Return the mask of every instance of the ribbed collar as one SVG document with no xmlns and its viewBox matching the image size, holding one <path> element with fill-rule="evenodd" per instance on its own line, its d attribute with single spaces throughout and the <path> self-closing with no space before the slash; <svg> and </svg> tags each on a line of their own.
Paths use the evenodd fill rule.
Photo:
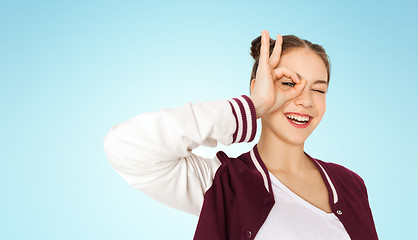
<svg viewBox="0 0 418 240">
<path fill-rule="evenodd" d="M 272 189 L 270 177 L 267 169 L 259 154 L 257 147 L 256 143 L 252 149 L 249 153 L 252 161 L 256 168 L 260 173 L 262 176 L 264 183 L 264 185 L 266 189 L 269 194 L 272 194 Z M 327 187 L 329 195 L 329 198 L 335 205 L 338 201 L 338 196 L 337 191 L 334 184 L 329 176 L 329 175 L 321 164 L 318 160 L 312 157 L 304 151 L 304 152 L 315 164 L 319 170 L 324 181 Z"/>
</svg>

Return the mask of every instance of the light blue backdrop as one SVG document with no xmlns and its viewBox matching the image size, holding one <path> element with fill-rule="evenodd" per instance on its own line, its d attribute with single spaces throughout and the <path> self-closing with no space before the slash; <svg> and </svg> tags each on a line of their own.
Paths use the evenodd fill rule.
<svg viewBox="0 0 418 240">
<path fill-rule="evenodd" d="M 155 1 L 151 3 L 136 1 L 0 1 L 1 156 L 0 239 L 192 239 L 197 222 L 196 217 L 162 205 L 129 186 L 110 166 L 103 149 L 103 137 L 112 126 L 143 112 L 158 110 L 164 107 L 178 107 L 189 101 L 226 99 L 249 93 L 250 72 L 253 62 L 249 54 L 250 42 L 266 28 L 272 36 L 293 34 L 324 46 L 331 58 L 331 80 L 327 101 L 327 110 L 322 122 L 306 142 L 306 151 L 313 157 L 341 164 L 355 171 L 365 180 L 378 233 L 381 239 L 412 239 L 416 229 L 418 187 L 417 182 L 417 118 L 418 90 L 417 67 L 417 4 L 410 1 L 351 1 L 344 3 L 337 1 L 265 1 L 207 2 Z M 258 136 L 254 142 L 214 148 L 196 148 L 197 153 L 208 156 L 222 150 L 234 157 L 248 150 L 257 142 Z"/>
</svg>

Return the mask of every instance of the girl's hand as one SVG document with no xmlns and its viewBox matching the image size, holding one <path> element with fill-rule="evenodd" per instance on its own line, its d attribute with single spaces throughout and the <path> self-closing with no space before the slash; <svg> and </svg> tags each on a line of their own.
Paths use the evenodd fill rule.
<svg viewBox="0 0 418 240">
<path fill-rule="evenodd" d="M 256 110 L 257 118 L 274 111 L 282 106 L 287 101 L 300 95 L 306 84 L 306 80 L 300 80 L 295 72 L 294 72 L 289 69 L 282 67 L 275 69 L 280 60 L 281 52 L 282 36 L 278 34 L 272 54 L 269 57 L 270 41 L 268 30 L 264 30 L 261 35 L 261 44 L 259 62 L 256 75 L 255 84 L 252 89 L 252 92 L 250 98 L 254 103 Z M 288 88 L 286 90 L 281 87 L 275 87 L 275 82 L 285 76 L 295 83 L 294 87 Z"/>
</svg>

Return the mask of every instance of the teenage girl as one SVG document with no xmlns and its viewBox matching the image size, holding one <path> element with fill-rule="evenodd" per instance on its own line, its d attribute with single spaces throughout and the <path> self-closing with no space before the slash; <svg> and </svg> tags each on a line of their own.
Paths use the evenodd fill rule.
<svg viewBox="0 0 418 240">
<path fill-rule="evenodd" d="M 327 54 L 321 46 L 293 35 L 277 36 L 276 40 L 270 39 L 268 31 L 263 31 L 261 35 L 252 41 L 251 54 L 255 60 L 251 76 L 250 96 L 243 95 L 229 99 L 193 103 L 189 102 L 183 106 L 175 109 L 166 108 L 153 112 L 143 113 L 112 127 L 104 139 L 104 148 L 110 162 L 115 169 L 129 184 L 163 204 L 200 216 L 194 239 L 257 239 L 261 240 L 282 239 L 378 239 L 367 195 L 367 190 L 361 177 L 343 166 L 313 158 L 304 151 L 305 141 L 321 121 L 326 109 L 326 96 L 330 80 L 330 64 Z M 255 136 L 258 118 L 261 118 L 262 129 L 259 141 L 250 151 L 234 159 L 221 151 L 210 159 L 194 154 L 192 150 L 201 145 L 216 147 L 218 142 L 227 145 L 242 142 L 252 142 Z"/>
</svg>

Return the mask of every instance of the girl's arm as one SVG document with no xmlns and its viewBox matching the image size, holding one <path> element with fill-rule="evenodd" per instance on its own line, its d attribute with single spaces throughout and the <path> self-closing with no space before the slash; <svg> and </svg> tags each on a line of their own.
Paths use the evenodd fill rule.
<svg viewBox="0 0 418 240">
<path fill-rule="evenodd" d="M 158 111 L 142 113 L 124 122 L 113 126 L 104 138 L 104 150 L 112 166 L 131 186 L 143 192 L 152 198 L 164 204 L 198 216 L 200 212 L 206 190 L 212 185 L 214 175 L 220 165 L 220 161 L 216 157 L 210 158 L 205 158 L 192 153 L 193 149 L 201 145 L 212 147 L 217 147 L 217 141 L 227 146 L 239 142 L 250 142 L 254 139 L 256 131 L 256 114 L 253 102 L 245 94 L 240 97 L 224 100 L 198 102 L 194 103 L 189 102 L 178 108 L 164 108 Z"/>
</svg>

